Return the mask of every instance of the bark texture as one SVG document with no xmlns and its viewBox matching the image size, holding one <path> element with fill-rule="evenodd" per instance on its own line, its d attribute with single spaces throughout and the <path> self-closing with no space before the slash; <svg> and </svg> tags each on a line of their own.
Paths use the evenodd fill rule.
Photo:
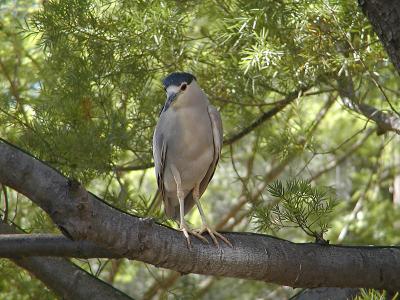
<svg viewBox="0 0 400 300">
<path fill-rule="evenodd" d="M 86 258 L 121 258 L 122 256 L 102 247 L 98 246 L 92 242 L 84 240 L 76 241 L 71 240 L 62 235 L 40 234 L 1 234 L 5 232 L 1 228 L 8 225 L 0 223 L 0 257 L 8 258 L 12 258 L 36 256 L 52 256 L 63 257 Z"/>
<path fill-rule="evenodd" d="M 398 0 L 357 0 L 362 10 L 369 20 L 387 52 L 391 60 L 399 73 L 400 73 L 400 6 Z"/>
<path fill-rule="evenodd" d="M 34 276 L 40 280 L 50 289 L 62 299 L 72 300 L 81 299 L 107 299 L 124 300 L 133 299 L 109 285 L 94 277 L 77 266 L 67 260 L 62 258 L 46 257 L 23 257 L 24 252 L 17 253 L 19 248 L 20 250 L 29 245 L 24 237 L 28 235 L 17 234 L 17 231 L 11 226 L 0 222 L 0 239 L 10 236 L 17 238 L 21 237 L 22 244 L 13 244 L 12 248 L 17 251 L 13 257 L 12 261 L 17 265 L 28 271 Z M 95 247 L 90 243 L 85 243 L 81 244 L 77 243 L 75 248 L 83 248 L 82 251 L 92 251 Z M 4 249 L 5 244 L 11 244 L 3 240 L 0 244 L 0 248 Z M 66 251 L 73 249 L 69 246 Z M 104 248 L 98 251 L 104 252 Z"/>
<path fill-rule="evenodd" d="M 113 208 L 85 190 L 77 183 L 69 180 L 53 169 L 11 145 L 0 141 L 0 182 L 11 187 L 30 198 L 47 212 L 56 224 L 60 225 L 75 240 L 88 240 L 107 248 L 115 254 L 177 271 L 181 273 L 193 273 L 244 278 L 260 280 L 297 287 L 363 287 L 394 290 L 400 288 L 398 273 L 400 266 L 400 250 L 393 247 L 347 247 L 312 244 L 297 244 L 268 236 L 250 233 L 224 233 L 234 246 L 233 249 L 224 245 L 218 250 L 211 242 L 208 246 L 193 238 L 193 249 L 189 250 L 182 233 L 157 223 L 150 219 L 141 219 Z"/>
<path fill-rule="evenodd" d="M 83 270 L 62 258 L 36 257 L 13 259 L 16 264 L 28 271 L 40 280 L 50 289 L 62 299 L 74 300 L 79 299 L 105 299 L 126 300 L 131 298 L 107 284 L 98 280 Z"/>
</svg>

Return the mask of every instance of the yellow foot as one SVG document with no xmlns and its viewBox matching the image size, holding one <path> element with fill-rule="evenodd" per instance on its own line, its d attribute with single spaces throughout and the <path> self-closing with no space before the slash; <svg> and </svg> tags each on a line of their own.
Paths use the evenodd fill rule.
<svg viewBox="0 0 400 300">
<path fill-rule="evenodd" d="M 222 234 L 218 233 L 217 231 L 210 228 L 210 227 L 206 225 L 201 228 L 203 229 L 197 230 L 197 233 L 201 235 L 202 234 L 207 231 L 211 237 L 215 245 L 219 248 L 219 243 L 217 239 L 217 237 L 219 238 L 232 248 L 233 248 L 233 246 L 229 240 L 225 238 Z"/>
<path fill-rule="evenodd" d="M 180 229 L 183 233 L 187 241 L 189 249 L 191 249 L 191 242 L 189 234 L 190 234 L 196 237 L 202 241 L 208 244 L 209 243 L 207 239 L 203 236 L 197 232 L 189 229 L 188 227 L 184 225 L 183 227 L 181 224 Z"/>
</svg>

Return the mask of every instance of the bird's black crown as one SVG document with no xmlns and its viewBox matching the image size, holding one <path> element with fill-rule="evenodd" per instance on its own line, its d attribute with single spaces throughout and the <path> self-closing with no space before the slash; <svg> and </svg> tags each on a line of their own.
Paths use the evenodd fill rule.
<svg viewBox="0 0 400 300">
<path fill-rule="evenodd" d="M 172 85 L 179 86 L 181 85 L 181 83 L 185 82 L 188 84 L 190 84 L 193 80 L 197 80 L 195 76 L 189 73 L 183 72 L 176 72 L 169 74 L 162 82 L 165 89 Z"/>
</svg>

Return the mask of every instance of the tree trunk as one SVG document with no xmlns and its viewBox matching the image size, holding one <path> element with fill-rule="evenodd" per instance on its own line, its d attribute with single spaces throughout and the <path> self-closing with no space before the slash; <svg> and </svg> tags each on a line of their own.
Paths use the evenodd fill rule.
<svg viewBox="0 0 400 300">
<path fill-rule="evenodd" d="M 399 73 L 400 75 L 400 6 L 398 0 L 358 0 L 360 7 L 361 5 L 362 10 L 369 20 L 387 52 L 391 60 Z"/>
</svg>

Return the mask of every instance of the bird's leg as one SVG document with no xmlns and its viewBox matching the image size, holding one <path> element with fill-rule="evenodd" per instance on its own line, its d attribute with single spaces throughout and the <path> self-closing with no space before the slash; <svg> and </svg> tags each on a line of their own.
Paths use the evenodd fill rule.
<svg viewBox="0 0 400 300">
<path fill-rule="evenodd" d="M 177 185 L 177 194 L 179 202 L 180 208 L 180 230 L 183 232 L 188 244 L 188 247 L 191 248 L 191 243 L 190 238 L 188 232 L 189 231 L 184 219 L 184 194 L 182 190 L 181 189 L 180 185 Z"/>
<path fill-rule="evenodd" d="M 208 240 L 201 235 L 196 232 L 191 231 L 188 227 L 185 221 L 184 216 L 184 193 L 181 186 L 181 180 L 180 175 L 178 171 L 175 166 L 171 165 L 171 170 L 175 180 L 177 187 L 177 195 L 179 203 L 180 209 L 180 229 L 183 233 L 187 241 L 189 249 L 190 247 L 191 249 L 191 243 L 189 235 L 189 233 L 195 236 L 201 240 L 207 243 L 208 243 Z"/>
<path fill-rule="evenodd" d="M 199 200 L 199 184 L 196 184 L 196 185 L 193 190 L 193 198 L 199 211 L 202 221 L 202 227 L 199 231 L 199 235 L 207 231 L 211 237 L 215 245 L 219 248 L 219 244 L 217 238 L 215 237 L 219 237 L 222 240 L 228 245 L 233 248 L 233 246 L 229 241 L 229 240 L 219 233 L 214 229 L 211 229 L 211 228 L 208 224 L 204 213 Z"/>
</svg>

